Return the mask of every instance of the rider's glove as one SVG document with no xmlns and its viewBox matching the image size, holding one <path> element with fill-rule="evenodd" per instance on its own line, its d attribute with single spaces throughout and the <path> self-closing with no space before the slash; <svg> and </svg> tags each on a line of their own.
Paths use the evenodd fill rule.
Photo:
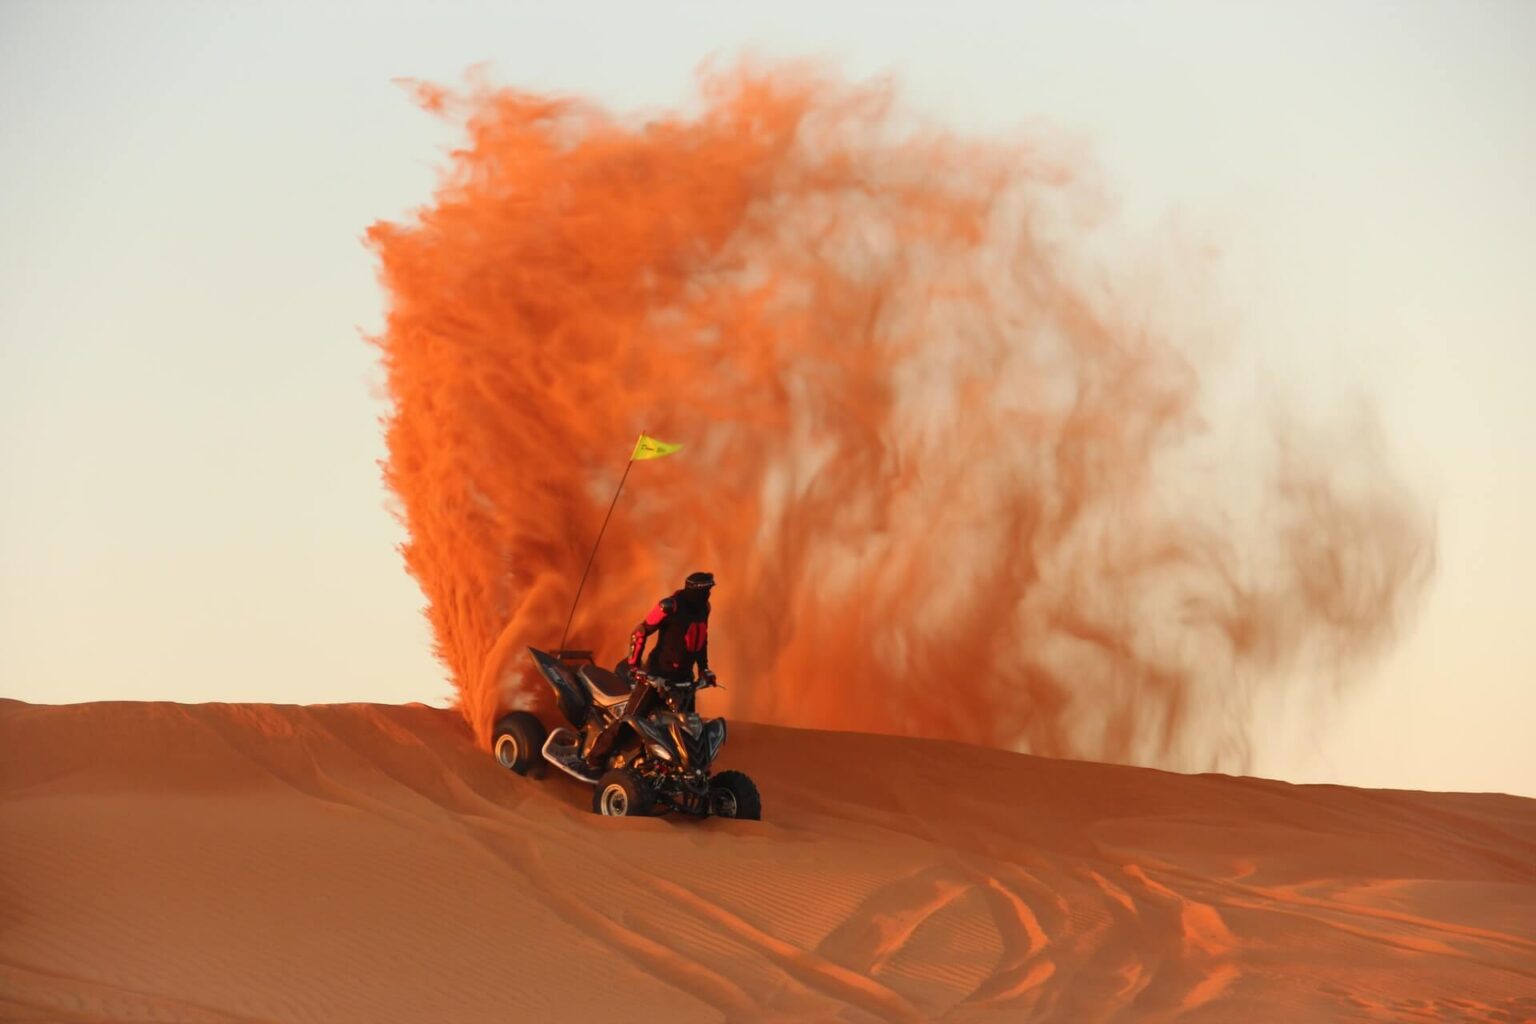
<svg viewBox="0 0 1536 1024">
<path fill-rule="evenodd" d="M 700 682 L 703 687 L 711 687 L 717 685 L 715 673 L 711 670 L 706 669 L 701 674 Z"/>
</svg>

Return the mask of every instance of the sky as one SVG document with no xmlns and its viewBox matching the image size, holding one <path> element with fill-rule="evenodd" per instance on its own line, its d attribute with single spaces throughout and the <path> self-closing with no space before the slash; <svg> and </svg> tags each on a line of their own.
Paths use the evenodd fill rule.
<svg viewBox="0 0 1536 1024">
<path fill-rule="evenodd" d="M 447 701 L 451 687 L 431 654 L 421 597 L 395 551 L 403 536 L 379 477 L 383 379 L 365 335 L 380 328 L 385 303 L 361 232 L 427 202 L 455 130 L 415 109 L 398 78 L 457 83 L 476 64 L 502 84 L 585 95 L 624 111 L 683 104 L 701 61 L 747 54 L 828 59 L 852 78 L 893 74 L 910 105 L 963 133 L 1002 138 L 1047 127 L 1082 147 L 1126 239 L 1178 239 L 1214 253 L 1205 297 L 1244 366 L 1280 386 L 1305 415 L 1374 408 L 1388 453 L 1436 518 L 1439 568 L 1399 645 L 1321 705 L 1261 708 L 1255 773 L 1297 781 L 1536 794 L 1536 622 L 1528 581 L 1536 558 L 1536 116 L 1536 6 L 1528 3 L 630 4 L 191 3 L 0 0 L 0 695 L 26 700 Z"/>
</svg>

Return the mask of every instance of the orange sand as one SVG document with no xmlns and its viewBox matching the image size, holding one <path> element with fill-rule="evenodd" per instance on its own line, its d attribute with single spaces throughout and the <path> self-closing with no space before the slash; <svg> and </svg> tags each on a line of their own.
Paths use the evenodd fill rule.
<svg viewBox="0 0 1536 1024">
<path fill-rule="evenodd" d="M 1371 791 L 1050 760 L 940 742 L 736 725 L 725 762 L 754 773 L 765 796 L 766 821 L 602 820 L 587 812 L 588 791 L 561 776 L 534 781 L 508 775 L 476 748 L 460 715 L 423 707 L 104 704 L 55 707 L 0 701 L 0 1019 L 62 1021 L 1021 1021 L 1536 1021 L 1536 801 L 1508 796 Z"/>
</svg>

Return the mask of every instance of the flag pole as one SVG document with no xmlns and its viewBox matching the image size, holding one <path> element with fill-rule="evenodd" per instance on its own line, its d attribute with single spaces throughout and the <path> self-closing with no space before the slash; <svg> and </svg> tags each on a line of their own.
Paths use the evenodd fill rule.
<svg viewBox="0 0 1536 1024">
<path fill-rule="evenodd" d="M 602 540 L 634 461 L 634 450 L 620 480 L 614 496 L 590 553 L 576 592 L 571 609 L 556 652 L 557 658 L 564 648 L 585 583 L 595 559 L 595 555 Z M 641 436 L 645 436 L 643 430 Z"/>
</svg>

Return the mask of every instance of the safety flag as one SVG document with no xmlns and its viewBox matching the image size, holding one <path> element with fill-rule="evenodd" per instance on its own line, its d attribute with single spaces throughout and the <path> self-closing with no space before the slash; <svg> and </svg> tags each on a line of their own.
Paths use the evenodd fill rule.
<svg viewBox="0 0 1536 1024">
<path fill-rule="evenodd" d="M 641 434 L 637 442 L 630 461 L 637 461 L 661 458 L 680 450 L 683 444 L 672 444 Z"/>
</svg>

